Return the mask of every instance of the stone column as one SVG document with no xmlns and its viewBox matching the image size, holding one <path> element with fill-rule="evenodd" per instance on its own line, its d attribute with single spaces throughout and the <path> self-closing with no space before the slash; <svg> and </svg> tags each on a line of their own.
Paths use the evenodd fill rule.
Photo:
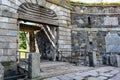
<svg viewBox="0 0 120 80">
<path fill-rule="evenodd" d="M 120 67 L 120 55 L 116 55 L 117 59 L 117 67 Z"/>
<path fill-rule="evenodd" d="M 29 56 L 29 66 L 28 64 L 29 77 L 31 79 L 39 78 L 40 76 L 40 54 L 38 53 L 30 53 Z"/>
<path fill-rule="evenodd" d="M 0 12 L 0 62 L 9 61 L 16 61 L 16 57 L 17 45 L 17 39 L 18 29 L 17 22 L 18 14 L 16 12 L 18 11 L 16 10 L 11 7 L 10 6 L 9 8 L 10 4 L 9 0 L 0 0 L 1 7 Z M 15 7 L 17 6 L 12 6 Z"/>
<path fill-rule="evenodd" d="M 0 80 L 4 80 L 4 68 L 1 64 L 0 62 Z"/>
</svg>

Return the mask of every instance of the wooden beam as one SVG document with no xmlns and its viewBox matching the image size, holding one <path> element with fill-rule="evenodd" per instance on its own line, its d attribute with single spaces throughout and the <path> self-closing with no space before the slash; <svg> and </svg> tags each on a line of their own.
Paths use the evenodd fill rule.
<svg viewBox="0 0 120 80">
<path fill-rule="evenodd" d="M 19 18 L 17 19 L 25 21 L 34 22 L 40 24 L 46 24 L 56 26 L 58 26 L 58 22 L 55 20 L 51 20 L 47 19 L 49 20 L 45 19 L 41 19 L 38 17 L 33 16 L 35 15 L 31 16 L 33 15 L 19 15 Z"/>
<path fill-rule="evenodd" d="M 28 3 L 23 3 L 23 6 L 22 4 L 18 10 L 18 14 L 19 13 L 18 19 L 21 20 L 27 21 L 34 22 L 41 24 L 45 24 L 54 26 L 58 26 L 58 22 L 56 21 L 58 21 L 57 16 L 54 11 L 42 6 L 37 5 Z"/>
<path fill-rule="evenodd" d="M 41 28 L 41 27 L 33 25 L 21 24 L 20 25 L 20 31 L 33 32 L 34 31 L 42 29 Z"/>
</svg>

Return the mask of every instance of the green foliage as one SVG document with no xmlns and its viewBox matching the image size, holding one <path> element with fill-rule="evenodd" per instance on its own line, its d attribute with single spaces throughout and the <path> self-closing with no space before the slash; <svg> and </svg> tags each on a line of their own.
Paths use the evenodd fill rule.
<svg viewBox="0 0 120 80">
<path fill-rule="evenodd" d="M 26 41 L 26 36 L 25 32 L 20 32 L 19 35 L 19 49 L 26 49 L 27 48 Z"/>
</svg>

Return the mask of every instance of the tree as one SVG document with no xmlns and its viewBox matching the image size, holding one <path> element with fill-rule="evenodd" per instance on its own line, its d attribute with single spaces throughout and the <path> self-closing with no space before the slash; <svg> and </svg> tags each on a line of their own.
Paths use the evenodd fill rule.
<svg viewBox="0 0 120 80">
<path fill-rule="evenodd" d="M 19 35 L 19 49 L 27 49 L 26 40 L 26 36 L 25 32 L 20 32 Z"/>
</svg>

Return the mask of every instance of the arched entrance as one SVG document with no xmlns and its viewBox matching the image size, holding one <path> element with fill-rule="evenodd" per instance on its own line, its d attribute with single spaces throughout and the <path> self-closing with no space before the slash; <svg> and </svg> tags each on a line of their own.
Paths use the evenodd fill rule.
<svg viewBox="0 0 120 80">
<path fill-rule="evenodd" d="M 29 36 L 28 42 L 30 43 L 26 44 L 29 46 L 29 49 L 27 49 L 31 52 L 36 52 L 36 49 L 35 40 L 36 38 L 36 43 L 38 47 L 38 49 L 41 54 L 41 58 L 43 58 L 55 60 L 54 58 L 55 58 L 57 51 L 57 29 L 58 27 L 57 16 L 53 10 L 47 8 L 36 4 L 30 3 L 23 3 L 18 9 L 18 19 L 20 30 L 21 31 L 27 32 Z"/>
</svg>

